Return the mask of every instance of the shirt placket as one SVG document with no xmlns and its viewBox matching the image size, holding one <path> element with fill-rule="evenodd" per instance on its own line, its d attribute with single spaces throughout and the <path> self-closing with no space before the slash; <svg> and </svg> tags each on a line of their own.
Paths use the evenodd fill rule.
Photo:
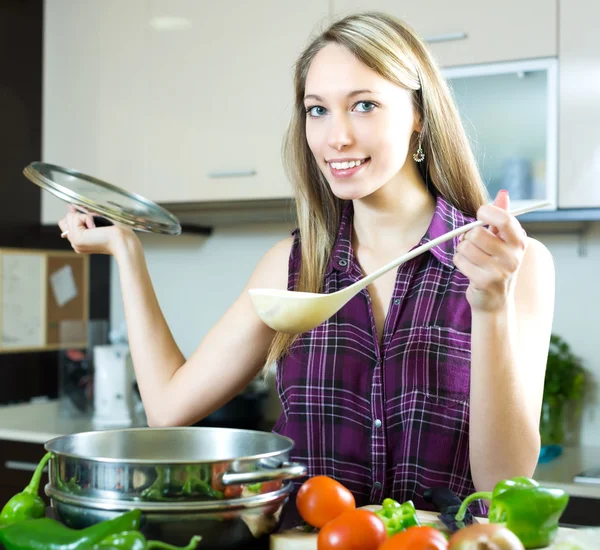
<svg viewBox="0 0 600 550">
<path fill-rule="evenodd" d="M 372 423 L 371 446 L 370 450 L 372 470 L 371 469 L 372 480 L 370 502 L 378 504 L 382 502 L 383 496 L 386 491 L 386 472 L 387 468 L 386 459 L 386 437 L 384 421 L 384 403 L 382 377 L 382 360 L 380 346 L 378 340 L 376 326 L 370 296 L 366 288 L 363 293 L 367 302 L 375 353 L 371 386 L 371 413 Z M 362 278 L 362 273 L 358 269 L 358 276 Z"/>
<path fill-rule="evenodd" d="M 370 499 L 371 503 L 381 503 L 390 489 L 387 485 L 387 454 L 386 449 L 387 437 L 386 433 L 387 415 L 385 409 L 385 391 L 383 374 L 384 370 L 385 354 L 391 336 L 399 318 L 401 306 L 409 286 L 409 282 L 413 275 L 416 268 L 414 261 L 399 268 L 395 283 L 393 296 L 384 325 L 384 333 L 381 346 L 379 344 L 370 299 L 367 295 L 375 346 L 377 353 L 375 365 L 373 370 L 371 406 L 373 422 L 371 445 L 372 467 L 372 474 L 373 482 Z"/>
</svg>

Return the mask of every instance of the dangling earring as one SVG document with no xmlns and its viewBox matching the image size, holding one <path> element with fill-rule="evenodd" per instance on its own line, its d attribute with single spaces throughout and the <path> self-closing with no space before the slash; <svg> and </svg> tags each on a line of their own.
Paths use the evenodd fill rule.
<svg viewBox="0 0 600 550">
<path fill-rule="evenodd" d="M 419 136 L 418 148 L 416 153 L 413 154 L 413 159 L 418 163 L 422 162 L 425 158 L 425 155 L 422 149 L 421 141 L 421 137 Z"/>
</svg>

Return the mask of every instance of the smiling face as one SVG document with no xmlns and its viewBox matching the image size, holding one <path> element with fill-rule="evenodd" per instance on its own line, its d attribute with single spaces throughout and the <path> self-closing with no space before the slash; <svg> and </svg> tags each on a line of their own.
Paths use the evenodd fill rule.
<svg viewBox="0 0 600 550">
<path fill-rule="evenodd" d="M 308 71 L 305 88 L 306 134 L 308 144 L 333 193 L 339 198 L 345 200 L 355 200 L 371 195 L 387 184 L 395 185 L 405 177 L 414 176 L 417 172 L 410 148 L 411 136 L 420 130 L 419 121 L 414 111 L 411 91 L 396 85 L 361 63 L 347 48 L 333 43 L 324 47 L 314 58 Z"/>
</svg>

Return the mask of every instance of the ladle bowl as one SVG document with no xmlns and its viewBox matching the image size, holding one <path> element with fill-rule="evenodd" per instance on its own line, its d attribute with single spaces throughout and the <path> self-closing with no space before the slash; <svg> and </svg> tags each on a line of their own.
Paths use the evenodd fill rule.
<svg viewBox="0 0 600 550">
<path fill-rule="evenodd" d="M 274 289 L 249 289 L 249 293 L 256 311 L 260 317 L 268 326 L 277 331 L 289 334 L 300 334 L 311 330 L 324 322 L 340 310 L 345 304 L 362 290 L 382 275 L 421 254 L 440 244 L 477 227 L 484 225 L 482 221 L 477 220 L 446 233 L 404 254 L 370 274 L 357 281 L 348 287 L 330 294 L 324 294 Z M 550 202 L 539 202 L 511 211 L 512 216 L 518 216 L 548 206 Z"/>
</svg>

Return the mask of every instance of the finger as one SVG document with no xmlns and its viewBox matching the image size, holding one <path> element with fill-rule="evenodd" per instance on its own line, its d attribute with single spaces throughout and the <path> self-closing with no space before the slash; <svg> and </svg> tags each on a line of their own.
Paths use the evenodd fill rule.
<svg viewBox="0 0 600 550">
<path fill-rule="evenodd" d="M 65 219 L 61 219 L 58 223 L 59 228 L 61 231 L 61 238 L 65 238 L 68 232 L 68 227 L 67 223 Z"/>
<path fill-rule="evenodd" d="M 501 209 L 508 211 L 510 210 L 510 199 L 508 191 L 504 190 L 500 190 L 497 195 L 493 202 L 493 205 Z"/>
<path fill-rule="evenodd" d="M 75 207 L 71 204 L 68 204 L 68 212 L 71 213 L 77 213 L 77 211 Z"/>
<path fill-rule="evenodd" d="M 88 229 L 92 229 L 96 227 L 95 224 L 94 219 L 92 215 L 86 215 L 85 220 L 86 226 Z"/>
<path fill-rule="evenodd" d="M 472 262 L 463 254 L 458 253 L 453 257 L 453 261 L 456 267 L 466 276 L 476 289 L 481 290 L 489 287 L 492 282 L 496 280 L 496 278 L 493 273 L 478 265 Z"/>
<path fill-rule="evenodd" d="M 509 211 L 510 207 L 510 200 L 509 196 L 508 191 L 503 189 L 498 192 L 492 204 L 497 207 L 507 211 Z M 498 234 L 498 229 L 492 226 L 490 229 L 493 234 Z"/>
<path fill-rule="evenodd" d="M 477 244 L 469 240 L 464 240 L 457 248 L 457 253 L 468 259 L 473 264 L 486 269 L 493 265 L 493 257 L 477 246 Z"/>
<path fill-rule="evenodd" d="M 480 207 L 477 213 L 477 218 L 490 227 L 491 232 L 499 236 L 504 241 L 513 245 L 520 245 L 522 240 L 522 227 L 515 217 L 508 212 L 498 207 L 491 205 L 485 205 Z"/>
<path fill-rule="evenodd" d="M 467 233 L 463 242 L 469 242 L 476 246 L 488 255 L 495 256 L 502 254 L 507 244 L 498 236 L 491 231 L 491 229 L 483 227 L 479 227 L 472 230 Z"/>
</svg>

